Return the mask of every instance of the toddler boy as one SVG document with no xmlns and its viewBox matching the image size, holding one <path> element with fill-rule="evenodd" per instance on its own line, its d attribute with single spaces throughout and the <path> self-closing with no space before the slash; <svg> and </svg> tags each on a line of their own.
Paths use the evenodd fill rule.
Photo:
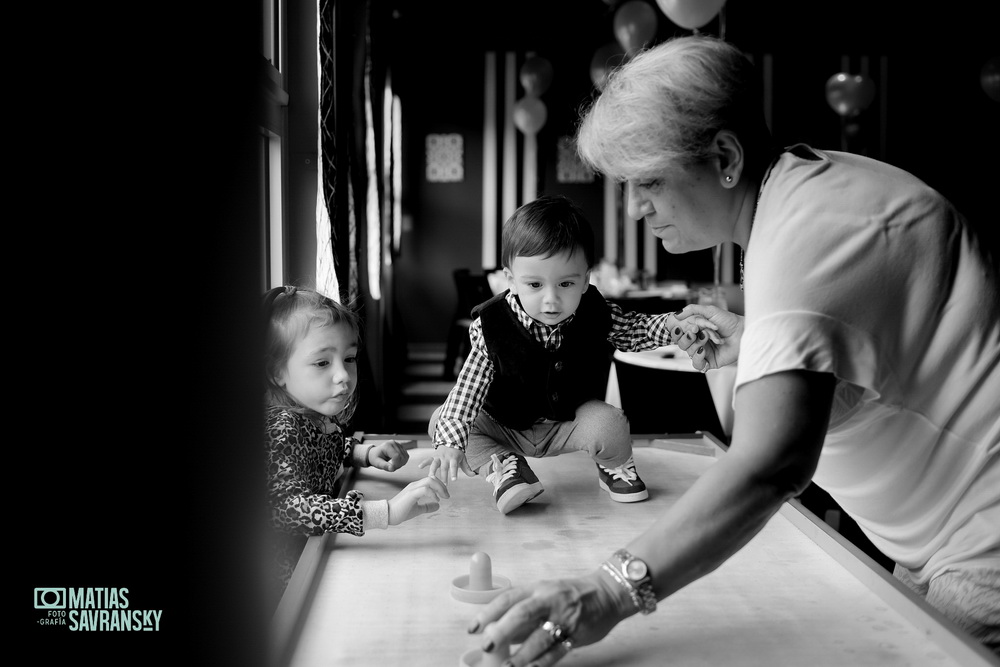
<svg viewBox="0 0 1000 667">
<path fill-rule="evenodd" d="M 435 446 L 434 457 L 420 464 L 445 481 L 457 479 L 457 471 L 483 476 L 491 483 L 498 510 L 505 515 L 540 494 L 544 489 L 524 458 L 553 456 L 572 451 L 587 451 L 596 464 L 598 483 L 617 502 L 635 502 L 648 499 L 648 490 L 635 469 L 628 419 L 621 410 L 603 401 L 614 348 L 632 351 L 653 349 L 671 343 L 671 332 L 697 335 L 700 328 L 716 328 L 702 317 L 679 322 L 672 314 L 624 313 L 619 306 L 609 303 L 590 282 L 590 272 L 595 263 L 593 230 L 581 210 L 564 196 L 543 196 L 516 209 L 502 230 L 502 259 L 508 290 L 475 307 L 470 331 L 471 351 L 447 400 L 434 412 L 428 427 Z"/>
</svg>

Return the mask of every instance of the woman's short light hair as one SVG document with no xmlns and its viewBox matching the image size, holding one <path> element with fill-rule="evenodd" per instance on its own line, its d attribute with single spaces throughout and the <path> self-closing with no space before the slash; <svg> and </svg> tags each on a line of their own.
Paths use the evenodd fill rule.
<svg viewBox="0 0 1000 667">
<path fill-rule="evenodd" d="M 720 130 L 734 131 L 743 146 L 748 169 L 762 168 L 771 159 L 771 137 L 764 120 L 758 75 L 751 61 L 733 45 L 715 37 L 699 35 L 676 37 L 640 53 L 611 73 L 601 95 L 584 110 L 577 132 L 577 148 L 582 159 L 594 169 L 618 181 L 652 179 L 714 157 L 713 139 Z"/>
</svg>

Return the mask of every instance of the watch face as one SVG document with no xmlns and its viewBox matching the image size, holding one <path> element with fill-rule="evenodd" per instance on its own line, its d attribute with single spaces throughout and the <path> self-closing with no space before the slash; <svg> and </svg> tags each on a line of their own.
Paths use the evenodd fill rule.
<svg viewBox="0 0 1000 667">
<path fill-rule="evenodd" d="M 637 559 L 633 559 L 626 565 L 626 574 L 628 578 L 634 581 L 640 580 L 646 577 L 648 572 L 647 565 L 642 561 Z"/>
</svg>

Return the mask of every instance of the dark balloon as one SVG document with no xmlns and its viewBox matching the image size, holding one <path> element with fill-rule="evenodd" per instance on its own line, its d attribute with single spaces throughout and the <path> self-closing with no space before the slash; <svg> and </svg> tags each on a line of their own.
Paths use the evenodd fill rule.
<svg viewBox="0 0 1000 667">
<path fill-rule="evenodd" d="M 981 84 L 984 91 L 989 97 L 995 101 L 1000 102 L 1000 57 L 994 57 L 985 63 L 981 71 Z"/>
<path fill-rule="evenodd" d="M 532 56 L 523 63 L 519 75 L 520 81 L 522 86 L 529 95 L 539 96 L 546 92 L 550 86 L 553 78 L 554 72 L 552 65 L 547 59 L 536 56 Z"/>
<path fill-rule="evenodd" d="M 604 86 L 611 71 L 621 65 L 626 60 L 626 55 L 621 46 L 616 42 L 611 42 L 597 49 L 594 54 L 590 66 L 590 73 L 591 79 L 598 90 L 603 90 Z"/>
<path fill-rule="evenodd" d="M 829 78 L 826 84 L 826 99 L 833 110 L 843 117 L 851 117 L 856 116 L 869 107 L 874 100 L 876 93 L 876 88 L 874 82 L 864 75 L 851 75 L 844 73 L 838 73 Z"/>
<path fill-rule="evenodd" d="M 615 14 L 613 24 L 613 32 L 620 45 L 630 54 L 634 53 L 644 47 L 655 37 L 658 25 L 657 12 L 648 3 L 641 0 L 629 0 L 618 8 Z"/>
</svg>

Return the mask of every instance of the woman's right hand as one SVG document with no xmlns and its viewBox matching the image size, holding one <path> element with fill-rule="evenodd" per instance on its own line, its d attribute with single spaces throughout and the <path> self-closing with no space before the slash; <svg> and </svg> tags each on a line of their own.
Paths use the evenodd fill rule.
<svg viewBox="0 0 1000 667">
<path fill-rule="evenodd" d="M 716 369 L 736 362 L 739 355 L 739 348 L 744 328 L 744 318 L 715 306 L 707 305 L 689 304 L 676 314 L 677 319 L 682 321 L 689 318 L 704 318 L 716 325 L 715 335 L 710 338 L 683 336 L 677 342 L 678 346 L 688 353 L 694 367 L 698 370 Z M 720 338 L 718 342 L 711 339 Z"/>
<path fill-rule="evenodd" d="M 423 514 L 437 511 L 440 506 L 440 499 L 450 497 L 447 486 L 435 477 L 426 477 L 406 485 L 394 498 L 388 500 L 389 510 L 388 525 L 396 525 Z"/>
<path fill-rule="evenodd" d="M 468 631 L 483 634 L 483 649 L 512 644 L 521 644 L 511 656 L 510 663 L 516 667 L 523 667 L 528 664 L 548 667 L 563 658 L 573 648 L 592 644 L 604 638 L 619 622 L 636 613 L 635 606 L 623 588 L 599 570 L 580 577 L 536 582 L 504 591 L 473 618 Z M 546 622 L 553 623 L 564 631 L 571 643 L 566 644 L 555 642 L 551 634 L 542 627 Z"/>
</svg>

